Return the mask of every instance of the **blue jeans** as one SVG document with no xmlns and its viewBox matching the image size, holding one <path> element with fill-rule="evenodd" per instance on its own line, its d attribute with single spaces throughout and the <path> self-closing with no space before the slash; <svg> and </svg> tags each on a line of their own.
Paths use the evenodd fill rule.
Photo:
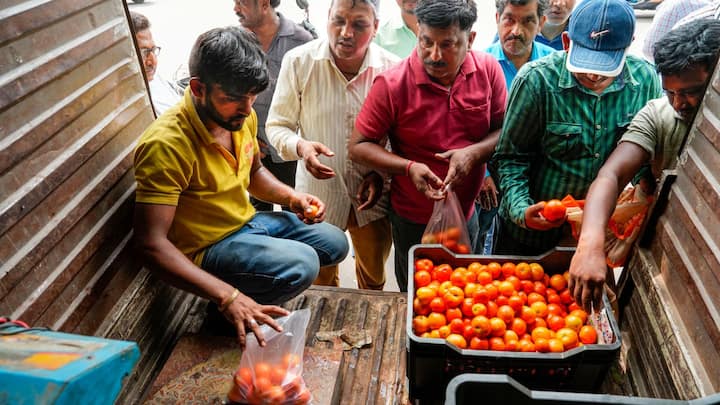
<svg viewBox="0 0 720 405">
<path fill-rule="evenodd" d="M 242 228 L 206 249 L 201 267 L 221 279 L 236 287 L 244 294 L 263 304 L 277 304 L 282 303 L 296 296 L 310 286 L 317 276 L 320 267 L 338 264 L 346 257 L 349 247 L 345 233 L 335 226 L 325 223 L 308 225 L 299 220 L 294 213 L 281 212 L 259 212 Z"/>
<path fill-rule="evenodd" d="M 408 284 L 409 250 L 415 245 L 421 243 L 421 238 L 427 224 L 419 224 L 404 218 L 396 214 L 394 210 L 390 210 L 389 217 L 391 222 L 393 242 L 395 250 L 394 264 L 395 266 L 395 273 L 399 289 L 403 292 L 407 292 Z M 472 217 L 467 221 L 468 235 L 477 235 L 478 229 L 477 211 L 474 211 Z"/>
<path fill-rule="evenodd" d="M 498 207 L 495 207 L 489 210 L 484 210 L 479 203 L 475 203 L 475 209 L 478 214 L 479 229 L 473 245 L 473 254 L 491 255 L 493 251 L 494 239 L 496 233 L 495 228 Z"/>
</svg>

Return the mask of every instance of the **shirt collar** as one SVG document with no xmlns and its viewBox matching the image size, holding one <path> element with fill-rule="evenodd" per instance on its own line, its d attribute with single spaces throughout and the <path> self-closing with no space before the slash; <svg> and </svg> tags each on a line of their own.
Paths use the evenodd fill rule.
<svg viewBox="0 0 720 405">
<path fill-rule="evenodd" d="M 603 92 L 604 93 L 619 91 L 627 84 L 632 87 L 636 87 L 639 86 L 639 82 L 634 78 L 628 67 L 627 58 L 626 59 L 625 64 L 621 73 Z M 562 60 L 562 65 L 558 85 L 559 88 L 567 89 L 575 87 L 584 91 L 591 92 L 589 90 L 579 84 L 570 71 L 568 71 L 566 66 L 567 52 L 564 50 L 564 56 Z"/>
<path fill-rule="evenodd" d="M 358 75 L 360 74 L 369 68 L 384 68 L 384 62 L 380 54 L 378 45 L 373 42 L 371 42 L 368 48 L 364 59 L 358 71 Z M 334 58 L 330 50 L 330 45 L 329 40 L 325 39 L 321 41 L 319 52 L 312 58 L 316 60 L 328 60 L 333 66 L 337 66 L 335 63 Z"/>
<path fill-rule="evenodd" d="M 210 134 L 205 125 L 201 120 L 193 102 L 190 86 L 188 86 L 185 91 L 183 102 L 184 102 L 184 108 L 187 112 L 191 126 L 193 127 L 194 131 L 206 145 L 210 145 L 216 143 L 215 138 Z"/>
<path fill-rule="evenodd" d="M 424 66 L 418 55 L 418 51 L 413 51 L 409 57 L 410 58 L 409 63 L 417 84 L 430 84 L 435 82 L 431 80 L 429 74 L 425 71 Z M 477 69 L 472 56 L 473 51 L 469 51 L 466 56 L 462 64 L 456 77 L 455 82 L 457 81 L 457 77 L 462 76 L 466 76 L 476 71 Z"/>
<path fill-rule="evenodd" d="M 281 13 L 277 12 L 277 15 L 279 19 L 279 25 L 277 35 L 277 37 L 286 36 L 292 36 L 294 33 L 294 23 L 288 19 L 284 17 Z"/>
</svg>

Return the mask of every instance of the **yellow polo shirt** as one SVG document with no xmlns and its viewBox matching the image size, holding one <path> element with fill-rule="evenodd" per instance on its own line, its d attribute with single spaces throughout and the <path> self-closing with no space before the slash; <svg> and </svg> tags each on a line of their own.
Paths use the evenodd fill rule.
<svg viewBox="0 0 720 405">
<path fill-rule="evenodd" d="M 257 140 L 257 117 L 254 109 L 240 130 L 232 133 L 234 153 L 230 152 L 214 140 L 201 121 L 193 104 L 189 89 L 186 89 L 183 101 L 168 110 L 147 128 L 141 137 L 135 150 L 134 164 L 137 186 L 135 202 L 140 203 L 176 206 L 176 213 L 168 235 L 169 240 L 181 251 L 197 264 L 201 263 L 204 249 L 242 227 L 255 213 L 247 192 L 253 157 L 259 150 Z"/>
</svg>

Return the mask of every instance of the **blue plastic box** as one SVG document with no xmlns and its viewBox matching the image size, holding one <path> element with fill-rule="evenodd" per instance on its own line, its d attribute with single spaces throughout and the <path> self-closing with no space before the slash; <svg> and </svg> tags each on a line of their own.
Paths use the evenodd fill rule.
<svg viewBox="0 0 720 405">
<path fill-rule="evenodd" d="M 41 330 L 31 330 L 13 326 L 0 328 L 0 404 L 22 405 L 27 404 L 113 404 L 120 391 L 124 380 L 129 374 L 138 360 L 140 353 L 136 344 L 132 342 L 120 341 Z"/>
</svg>

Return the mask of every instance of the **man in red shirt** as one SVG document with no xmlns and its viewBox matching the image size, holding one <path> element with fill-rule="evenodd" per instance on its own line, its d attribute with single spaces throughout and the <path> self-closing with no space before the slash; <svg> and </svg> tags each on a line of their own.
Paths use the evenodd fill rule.
<svg viewBox="0 0 720 405">
<path fill-rule="evenodd" d="M 488 54 L 470 50 L 475 36 L 471 28 L 477 16 L 474 0 L 426 0 L 419 2 L 415 12 L 419 22 L 418 45 L 415 52 L 399 64 L 377 77 L 358 116 L 348 149 L 351 160 L 392 175 L 390 214 L 395 252 L 395 271 L 400 290 L 407 291 L 408 253 L 411 246 L 420 242 L 422 234 L 431 214 L 434 201 L 444 198 L 445 187 L 449 186 L 457 193 L 470 228 L 477 228 L 472 204 L 482 185 L 486 162 L 493 152 L 504 117 L 506 96 L 504 76 L 498 62 Z M 390 141 L 392 153 L 382 147 L 386 140 Z M 475 229 L 469 229 L 471 235 L 476 235 Z"/>
</svg>

